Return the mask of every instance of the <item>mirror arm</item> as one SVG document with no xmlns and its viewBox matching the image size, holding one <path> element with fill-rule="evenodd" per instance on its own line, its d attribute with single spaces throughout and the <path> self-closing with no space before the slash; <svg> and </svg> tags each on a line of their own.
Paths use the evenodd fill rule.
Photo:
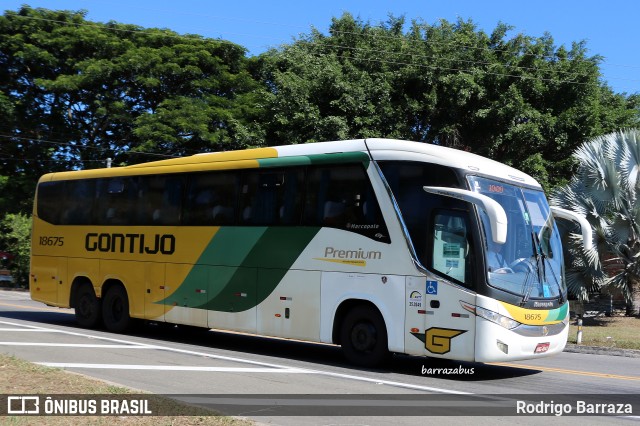
<svg viewBox="0 0 640 426">
<path fill-rule="evenodd" d="M 426 192 L 457 199 L 474 204 L 485 211 L 490 221 L 491 235 L 493 242 L 500 244 L 505 244 L 507 235 L 507 217 L 503 208 L 499 203 L 487 196 L 467 190 L 457 188 L 439 187 L 424 186 L 423 188 Z"/>
<path fill-rule="evenodd" d="M 576 222 L 580 225 L 583 243 L 584 250 L 591 250 L 593 247 L 593 236 L 592 229 L 590 224 L 585 217 L 572 211 L 565 209 L 553 206 L 550 207 L 550 208 L 553 215 L 556 217 Z"/>
</svg>

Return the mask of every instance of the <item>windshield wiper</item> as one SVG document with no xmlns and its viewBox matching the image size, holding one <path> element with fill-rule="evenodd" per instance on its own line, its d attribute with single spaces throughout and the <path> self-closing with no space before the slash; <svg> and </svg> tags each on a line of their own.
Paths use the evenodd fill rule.
<svg viewBox="0 0 640 426">
<path fill-rule="evenodd" d="M 539 238 L 538 234 L 534 230 L 532 233 L 532 238 L 534 247 L 534 251 L 536 259 L 536 264 L 538 268 L 539 274 L 539 280 L 542 285 L 546 277 L 546 273 L 544 260 L 547 258 L 543 251 Z"/>
<path fill-rule="evenodd" d="M 547 263 L 548 263 L 550 271 L 551 271 L 551 276 L 553 277 L 554 283 L 557 289 L 558 293 L 558 301 L 561 306 L 563 304 L 565 299 L 565 295 L 563 294 L 560 282 L 557 277 L 550 260 L 549 260 L 548 256 L 543 253 L 542 255 L 543 261 L 543 266 Z M 545 268 L 545 280 L 546 278 L 546 266 Z"/>
<path fill-rule="evenodd" d="M 562 304 L 564 300 L 564 296 L 563 296 L 559 281 L 548 258 L 548 256 L 543 249 L 541 244 L 539 235 L 534 231 L 532 231 L 532 236 L 535 241 L 537 245 L 538 258 L 540 259 L 539 263 L 541 267 L 541 271 L 540 282 L 543 287 L 547 281 L 546 265 L 548 264 L 555 282 L 558 291 L 559 303 Z"/>
<path fill-rule="evenodd" d="M 536 231 L 531 231 L 533 251 L 532 258 L 535 258 L 535 267 L 537 271 L 538 281 L 539 285 L 544 287 L 547 278 L 546 269 L 547 262 L 549 266 L 556 285 L 558 289 L 558 300 L 561 305 L 564 301 L 564 296 L 557 277 L 551 265 L 547 255 L 544 252 Z M 533 284 L 529 282 L 526 282 L 523 292 L 523 297 L 520 306 L 524 306 L 528 301 L 533 288 Z"/>
<path fill-rule="evenodd" d="M 520 307 L 524 307 L 528 300 L 531 292 L 533 290 L 533 286 L 532 284 L 534 280 L 533 276 L 532 276 L 530 271 L 527 271 L 527 275 L 525 277 L 525 282 L 523 290 L 523 295 L 522 300 L 520 304 Z"/>
<path fill-rule="evenodd" d="M 541 264 L 541 258 L 542 260 L 544 255 L 541 249 L 539 240 L 535 230 L 531 230 L 532 247 L 533 253 L 531 258 L 535 258 L 535 267 L 538 279 L 538 285 L 544 285 L 543 283 L 545 275 L 544 266 L 544 260 Z M 525 280 L 525 285 L 523 291 L 523 296 L 520 305 L 522 307 L 526 304 L 530 297 L 530 295 L 533 289 L 533 280 Z M 533 262 L 530 262 L 530 264 L 533 268 Z"/>
</svg>

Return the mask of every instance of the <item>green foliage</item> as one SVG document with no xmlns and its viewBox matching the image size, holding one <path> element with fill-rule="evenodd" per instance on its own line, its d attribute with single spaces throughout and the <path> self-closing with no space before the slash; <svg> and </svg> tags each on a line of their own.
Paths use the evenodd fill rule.
<svg viewBox="0 0 640 426">
<path fill-rule="evenodd" d="M 7 192 L 6 188 L 8 187 L 9 180 L 9 176 L 1 176 L 0 174 L 0 211 L 3 211 L 2 207 L 6 207 L 7 201 L 6 196 Z"/>
<path fill-rule="evenodd" d="M 47 172 L 83 168 L 103 167 L 108 156 L 117 164 L 129 164 L 158 158 L 147 153 L 175 156 L 207 151 L 242 148 L 260 143 L 256 138 L 254 98 L 262 90 L 248 72 L 244 49 L 232 43 L 195 36 L 181 36 L 168 30 L 150 29 L 115 23 L 95 23 L 85 20 L 83 12 L 57 11 L 25 7 L 16 12 L 8 11 L 0 19 L 0 111 L 4 119 L 0 129 L 3 141 L 0 145 L 0 175 L 13 177 L 6 185 L 7 210 L 12 211 L 29 211 L 31 201 L 25 202 L 25 194 L 32 194 L 38 177 Z"/>
<path fill-rule="evenodd" d="M 595 241 L 593 250 L 585 251 L 576 237 L 568 244 L 569 264 L 567 279 L 570 289 L 584 299 L 588 298 L 588 292 L 601 289 L 620 292 L 626 297 L 628 314 L 640 315 L 640 129 L 629 129 L 594 138 L 584 143 L 575 151 L 574 156 L 578 164 L 578 169 L 568 184 L 557 189 L 552 198 L 552 203 L 585 216 L 593 228 Z"/>
<path fill-rule="evenodd" d="M 490 35 L 478 30 L 473 22 L 460 20 L 453 24 L 443 20 L 433 26 L 416 20 L 405 33 L 403 19 L 395 18 L 375 26 L 346 14 L 334 20 L 327 35 L 314 31 L 291 44 L 261 55 L 258 75 L 269 90 L 268 105 L 271 112 L 264 123 L 267 141 L 274 145 L 354 138 L 379 137 L 400 138 L 439 144 L 474 152 L 514 166 L 532 174 L 547 188 L 566 182 L 571 171 L 570 153 L 585 139 L 619 128 L 638 125 L 638 98 L 615 94 L 601 82 L 598 56 L 588 57 L 585 43 L 576 43 L 569 49 L 556 47 L 550 34 L 537 38 L 518 34 L 508 39 L 509 27 L 501 23 Z"/>
<path fill-rule="evenodd" d="M 46 172 L 103 166 L 108 156 L 118 165 L 150 160 L 149 154 L 175 155 L 258 146 L 370 137 L 403 138 L 454 147 L 488 156 L 529 172 L 549 188 L 568 181 L 572 164 L 569 155 L 582 140 L 619 128 L 638 126 L 640 96 L 615 94 L 601 82 L 598 56 L 588 57 L 585 43 L 574 43 L 570 49 L 555 46 L 551 35 L 536 38 L 520 34 L 509 37 L 512 28 L 501 23 L 489 34 L 479 30 L 472 21 L 426 23 L 391 17 L 376 26 L 346 14 L 333 20 L 327 35 L 314 30 L 288 45 L 248 60 L 243 48 L 229 42 L 111 22 L 105 24 L 86 21 L 85 12 L 56 11 L 26 7 L 0 15 L 0 111 L 1 115 L 0 176 L 13 176 L 4 186 L 0 211 L 30 211 L 30 197 L 38 177 Z"/>
<path fill-rule="evenodd" d="M 10 268 L 15 279 L 18 284 L 25 287 L 28 286 L 28 281 L 30 257 L 31 217 L 23 214 L 7 214 L 0 222 L 0 248 L 4 251 L 8 252 L 14 255 L 15 257 Z"/>
</svg>

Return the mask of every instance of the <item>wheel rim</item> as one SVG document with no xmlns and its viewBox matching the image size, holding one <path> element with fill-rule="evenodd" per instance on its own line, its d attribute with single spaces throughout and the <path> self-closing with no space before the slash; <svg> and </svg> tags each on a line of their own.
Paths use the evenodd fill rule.
<svg viewBox="0 0 640 426">
<path fill-rule="evenodd" d="M 88 296 L 84 296 L 80 299 L 78 309 L 81 317 L 85 318 L 89 318 L 94 312 L 94 308 L 89 297 Z"/>
<path fill-rule="evenodd" d="M 118 322 L 122 319 L 124 310 L 122 300 L 119 298 L 117 298 L 113 301 L 112 306 L 112 310 L 111 308 L 113 319 L 116 321 L 114 322 Z"/>
<path fill-rule="evenodd" d="M 354 348 L 355 349 L 362 352 L 372 350 L 375 346 L 377 342 L 377 334 L 376 329 L 374 325 L 368 322 L 360 322 L 354 326 L 351 332 L 351 341 Z"/>
</svg>

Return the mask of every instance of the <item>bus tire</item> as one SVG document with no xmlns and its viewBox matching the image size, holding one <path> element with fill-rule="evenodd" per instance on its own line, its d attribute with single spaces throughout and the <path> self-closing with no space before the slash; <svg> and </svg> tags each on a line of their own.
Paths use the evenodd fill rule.
<svg viewBox="0 0 640 426">
<path fill-rule="evenodd" d="M 81 285 L 77 292 L 75 299 L 75 315 L 76 321 L 80 327 L 87 328 L 95 328 L 99 325 L 101 318 L 101 305 L 100 301 L 96 296 L 93 288 L 89 283 Z"/>
<path fill-rule="evenodd" d="M 363 305 L 359 305 L 350 310 L 347 314 L 342 324 L 341 333 L 341 343 L 344 354 L 348 361 L 356 365 L 369 368 L 381 366 L 388 361 L 390 357 L 390 353 L 388 349 L 388 343 L 386 327 L 382 316 L 378 310 L 373 307 Z"/>
<path fill-rule="evenodd" d="M 102 306 L 102 315 L 105 328 L 109 331 L 117 333 L 123 332 L 128 329 L 131 324 L 131 319 L 129 313 L 129 304 L 127 294 L 123 286 L 119 285 L 116 285 L 109 288 L 103 299 Z"/>
</svg>

